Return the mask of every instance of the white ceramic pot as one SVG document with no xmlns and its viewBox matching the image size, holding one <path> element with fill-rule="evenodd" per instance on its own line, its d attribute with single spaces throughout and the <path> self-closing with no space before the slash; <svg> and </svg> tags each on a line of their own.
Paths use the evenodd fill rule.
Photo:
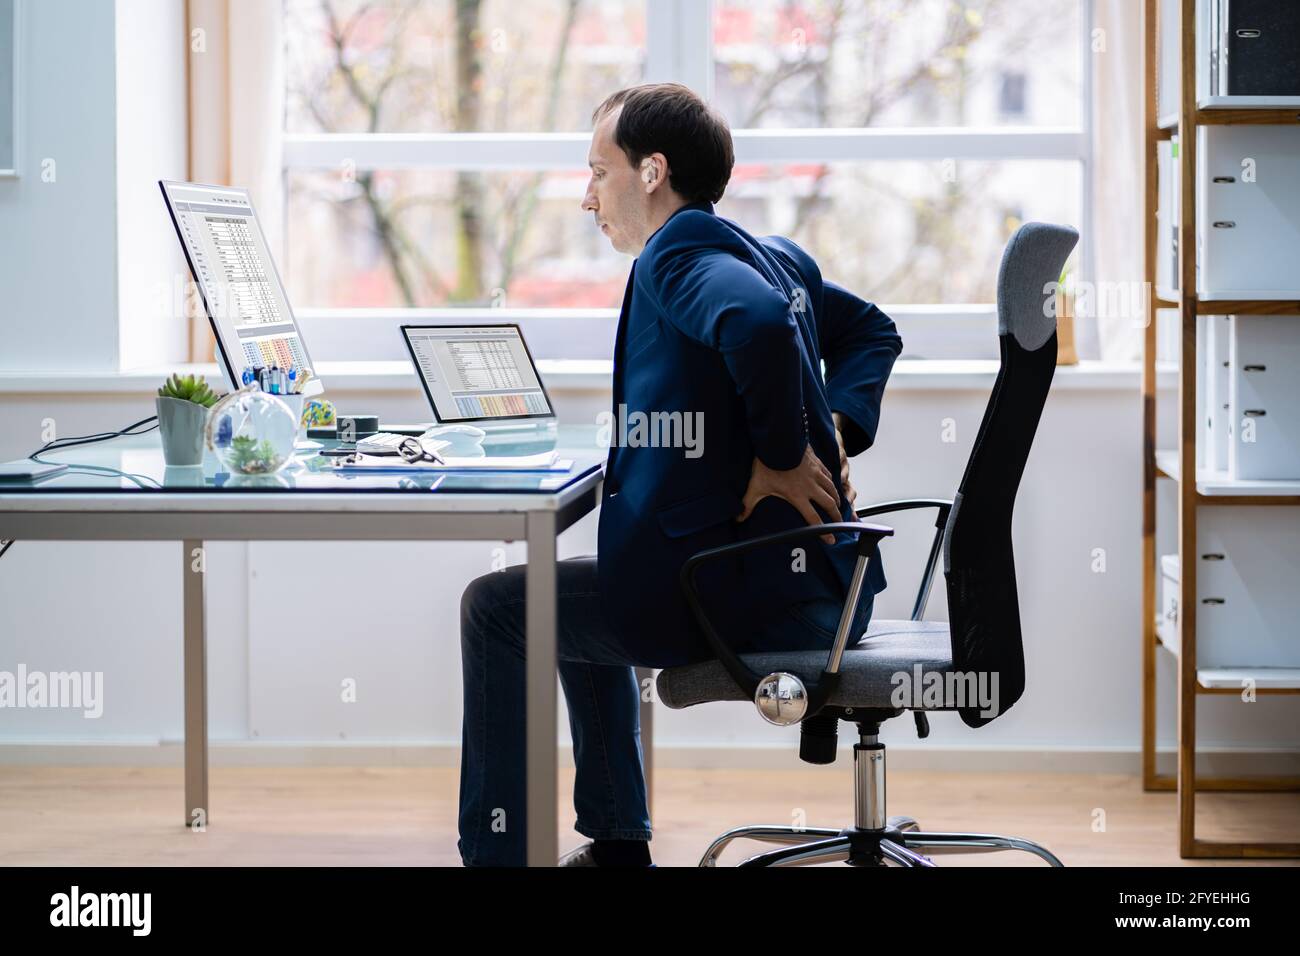
<svg viewBox="0 0 1300 956">
<path fill-rule="evenodd" d="M 206 425 L 209 412 L 207 407 L 185 400 L 161 396 L 156 396 L 156 404 L 165 464 L 170 467 L 189 467 L 200 466 L 203 461 Z"/>
</svg>

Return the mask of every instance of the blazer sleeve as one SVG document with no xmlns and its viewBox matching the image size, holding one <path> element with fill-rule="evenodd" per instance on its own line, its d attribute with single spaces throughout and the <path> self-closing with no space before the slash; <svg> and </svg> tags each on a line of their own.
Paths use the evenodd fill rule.
<svg viewBox="0 0 1300 956">
<path fill-rule="evenodd" d="M 902 340 L 893 321 L 874 304 L 867 302 L 833 282 L 823 281 L 822 307 L 818 312 L 818 334 L 825 367 L 825 378 L 830 408 L 844 416 L 842 432 L 847 455 L 853 457 L 871 447 L 875 439 L 885 385 L 895 360 L 902 350 Z"/>
<path fill-rule="evenodd" d="M 698 238 L 665 236 L 656 250 L 644 280 L 667 322 L 688 338 L 720 352 L 744 404 L 749 434 L 757 457 L 771 469 L 788 470 L 800 465 L 807 442 L 803 422 L 801 355 L 797 326 L 787 296 L 773 287 L 754 267 L 724 246 Z"/>
</svg>

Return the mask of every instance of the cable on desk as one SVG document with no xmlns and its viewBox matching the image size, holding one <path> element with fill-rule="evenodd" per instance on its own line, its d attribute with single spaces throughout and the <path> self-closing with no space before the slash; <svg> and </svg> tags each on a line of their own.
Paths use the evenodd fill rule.
<svg viewBox="0 0 1300 956">
<path fill-rule="evenodd" d="M 122 437 L 129 437 L 147 434 L 159 427 L 157 416 L 150 416 L 116 431 L 52 440 L 28 456 L 29 460 L 45 464 L 58 464 L 42 460 L 39 455 L 82 445 L 91 444 Z M 83 474 L 93 476 L 105 474 L 120 476 L 132 481 L 140 487 L 160 489 L 164 486 L 149 476 L 131 473 L 105 466 L 98 466 L 78 463 L 70 466 L 63 474 Z"/>
<path fill-rule="evenodd" d="M 40 461 L 38 455 L 47 452 L 56 451 L 75 446 L 95 443 L 121 437 L 133 436 L 146 434 L 158 428 L 157 416 L 151 416 L 131 424 L 118 431 L 97 433 L 93 435 L 51 440 L 28 456 L 29 460 Z M 149 426 L 138 431 L 134 430 L 145 425 Z"/>
<path fill-rule="evenodd" d="M 58 451 L 67 448 L 110 440 L 116 438 L 147 434 L 160 426 L 156 416 L 150 416 L 117 431 L 97 433 L 92 435 L 52 440 L 30 454 L 27 459 L 44 464 L 61 464 L 44 461 L 39 457 L 42 453 Z M 105 466 L 78 464 L 68 468 L 62 474 L 83 474 L 93 476 L 106 474 L 124 477 L 141 487 L 162 489 L 163 485 L 151 477 L 127 472 Z M 12 546 L 15 540 L 0 540 L 0 559 Z"/>
</svg>

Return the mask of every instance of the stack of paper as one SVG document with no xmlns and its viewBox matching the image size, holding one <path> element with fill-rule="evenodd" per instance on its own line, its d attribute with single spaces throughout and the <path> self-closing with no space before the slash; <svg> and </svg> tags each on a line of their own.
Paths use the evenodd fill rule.
<svg viewBox="0 0 1300 956">
<path fill-rule="evenodd" d="M 444 457 L 443 464 L 427 461 L 412 464 L 389 456 L 361 455 L 361 462 L 339 465 L 336 470 L 342 472 L 354 472 L 469 471 L 528 472 L 568 472 L 572 467 L 573 459 L 559 459 L 555 450 L 527 456 Z"/>
</svg>

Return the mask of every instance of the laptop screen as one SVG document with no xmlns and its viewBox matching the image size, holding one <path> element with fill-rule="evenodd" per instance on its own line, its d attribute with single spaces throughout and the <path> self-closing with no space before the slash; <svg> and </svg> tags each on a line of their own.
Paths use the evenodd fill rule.
<svg viewBox="0 0 1300 956">
<path fill-rule="evenodd" d="M 402 332 L 436 418 L 440 423 L 493 421 L 554 417 L 554 412 L 518 325 L 506 324 L 459 326 L 402 326 Z"/>
</svg>

